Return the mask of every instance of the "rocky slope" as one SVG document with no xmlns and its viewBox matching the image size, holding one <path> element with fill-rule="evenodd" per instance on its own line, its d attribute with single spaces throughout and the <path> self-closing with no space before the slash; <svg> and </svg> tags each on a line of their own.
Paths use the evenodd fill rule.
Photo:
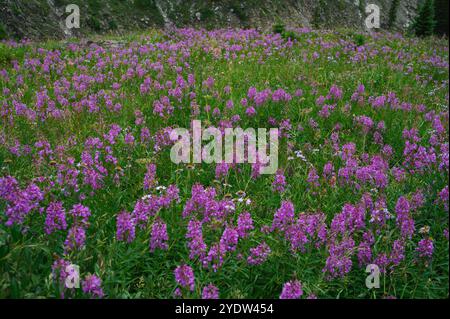
<svg viewBox="0 0 450 319">
<path fill-rule="evenodd" d="M 419 0 L 253 0 L 140 0 L 0 0 L 0 38 L 59 38 L 84 35 L 95 33 L 120 32 L 151 27 L 151 26 L 162 27 L 169 25 L 184 26 L 198 26 L 207 28 L 224 27 L 258 27 L 266 29 L 279 20 L 289 26 L 309 26 L 323 28 L 349 27 L 364 31 L 365 7 L 368 3 L 377 4 L 381 10 L 381 26 L 386 29 L 390 24 L 390 12 L 395 12 L 396 19 L 392 26 L 394 29 L 403 30 L 408 26 L 415 14 Z M 71 3 L 76 4 L 80 7 L 81 25 L 80 29 L 67 29 L 64 22 L 66 17 L 65 6 Z"/>
</svg>

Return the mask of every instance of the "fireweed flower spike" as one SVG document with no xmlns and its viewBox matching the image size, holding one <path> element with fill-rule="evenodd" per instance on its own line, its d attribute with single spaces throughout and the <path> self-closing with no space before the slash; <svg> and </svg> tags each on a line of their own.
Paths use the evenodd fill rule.
<svg viewBox="0 0 450 319">
<path fill-rule="evenodd" d="M 189 289 L 191 291 L 193 291 L 195 286 L 195 279 L 193 270 L 190 266 L 186 265 L 179 265 L 174 271 L 175 279 L 176 281 L 181 287 Z"/>
<path fill-rule="evenodd" d="M 157 219 L 154 223 L 152 227 L 151 233 L 150 244 L 150 251 L 154 252 L 153 251 L 158 248 L 165 250 L 168 248 L 167 240 L 170 238 L 168 238 L 167 229 L 167 225 L 163 222 L 161 220 Z"/>
<path fill-rule="evenodd" d="M 46 208 L 45 230 L 47 234 L 50 234 L 56 230 L 65 230 L 67 226 L 65 210 L 61 202 L 53 202 Z"/>
<path fill-rule="evenodd" d="M 417 252 L 419 257 L 425 259 L 430 259 L 432 258 L 434 249 L 433 240 L 429 238 L 425 238 L 420 240 L 417 246 L 416 251 Z"/>
<path fill-rule="evenodd" d="M 295 280 L 294 281 L 290 281 L 284 284 L 283 287 L 280 297 L 280 299 L 299 299 L 303 294 L 302 285 L 299 281 Z"/>
<path fill-rule="evenodd" d="M 202 299 L 219 299 L 219 289 L 215 286 L 213 284 L 209 284 L 203 288 L 202 295 Z"/>
<path fill-rule="evenodd" d="M 248 257 L 247 262 L 251 265 L 255 265 L 262 264 L 268 257 L 271 252 L 271 250 L 269 246 L 264 242 L 257 246 L 258 247 L 252 248 L 250 250 L 250 256 Z"/>
<path fill-rule="evenodd" d="M 133 218 L 130 213 L 129 213 L 125 211 L 120 213 L 117 216 L 117 229 L 116 236 L 117 240 L 122 241 L 126 241 L 129 243 L 133 241 L 135 237 L 135 222 Z"/>
<path fill-rule="evenodd" d="M 100 278 L 95 275 L 91 274 L 93 275 L 87 275 L 85 279 L 82 282 L 82 289 L 84 293 L 90 295 L 92 299 L 93 298 L 103 298 L 104 294 L 102 289 L 101 286 L 101 282 Z"/>
</svg>

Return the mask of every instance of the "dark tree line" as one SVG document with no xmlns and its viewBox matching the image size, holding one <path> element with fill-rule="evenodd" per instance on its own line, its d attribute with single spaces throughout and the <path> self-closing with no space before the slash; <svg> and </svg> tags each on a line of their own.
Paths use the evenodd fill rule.
<svg viewBox="0 0 450 319">
<path fill-rule="evenodd" d="M 448 37 L 449 19 L 449 1 L 447 0 L 435 0 L 435 20 L 436 18 L 435 32 L 440 35 L 446 34 Z"/>
<path fill-rule="evenodd" d="M 413 22 L 412 28 L 414 32 L 417 36 L 423 37 L 433 35 L 433 34 L 444 35 L 444 34 L 448 35 L 448 26 L 449 4 L 448 0 L 423 0 L 419 6 L 417 14 Z"/>
</svg>

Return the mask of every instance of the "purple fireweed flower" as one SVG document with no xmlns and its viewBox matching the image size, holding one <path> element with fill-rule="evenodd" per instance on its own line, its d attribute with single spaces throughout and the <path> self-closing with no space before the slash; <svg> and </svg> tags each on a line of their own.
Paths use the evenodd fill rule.
<svg viewBox="0 0 450 319">
<path fill-rule="evenodd" d="M 189 254 L 189 259 L 193 259 L 198 256 L 198 257 L 203 258 L 205 254 L 207 247 L 203 240 L 202 225 L 200 221 L 194 219 L 189 221 L 188 226 L 186 237 L 190 241 L 188 241 L 187 245 L 190 251 Z"/>
<path fill-rule="evenodd" d="M 179 265 L 174 271 L 175 279 L 178 284 L 184 288 L 188 288 L 191 290 L 189 291 L 194 291 L 195 283 L 195 279 L 193 270 L 190 266 L 186 265 Z"/>
<path fill-rule="evenodd" d="M 247 96 L 249 99 L 253 99 L 257 93 L 257 89 L 254 87 L 250 87 L 248 90 Z"/>
<path fill-rule="evenodd" d="M 150 216 L 154 216 L 160 209 L 169 207 L 173 202 L 179 200 L 179 189 L 174 185 L 169 185 L 167 188 L 163 187 L 163 191 L 159 196 L 155 195 L 146 195 L 136 202 L 135 206 L 132 213 L 133 218 L 136 226 L 141 226 L 139 227 L 144 228 Z"/>
<path fill-rule="evenodd" d="M 272 231 L 276 229 L 281 230 L 281 231 L 285 230 L 288 225 L 293 222 L 294 218 L 294 206 L 292 202 L 288 201 L 282 201 L 281 206 L 274 215 L 272 226 Z"/>
<path fill-rule="evenodd" d="M 4 178 L 0 178 L 0 198 L 6 200 L 7 202 L 5 214 L 8 219 L 5 224 L 9 227 L 15 223 L 20 225 L 23 224 L 26 216 L 39 207 L 39 203 L 44 199 L 44 192 L 40 190 L 40 188 L 34 184 L 29 184 L 26 188 L 22 190 L 18 187 L 18 183 L 16 179 L 10 176 Z"/>
<path fill-rule="evenodd" d="M 380 227 L 383 227 L 388 219 L 391 219 L 391 214 L 387 208 L 385 200 L 382 198 L 378 198 L 374 205 L 374 206 L 369 208 L 370 212 L 370 217 L 369 222 Z"/>
<path fill-rule="evenodd" d="M 126 134 L 125 134 L 124 138 L 124 142 L 129 145 L 133 145 L 135 140 L 135 139 L 132 133 L 128 133 Z"/>
<path fill-rule="evenodd" d="M 284 284 L 283 287 L 280 297 L 280 299 L 299 299 L 303 294 L 302 285 L 300 281 L 296 280 L 292 281 L 290 281 Z"/>
<path fill-rule="evenodd" d="M 95 152 L 94 157 L 87 151 L 83 151 L 81 157 L 81 162 L 83 178 L 83 183 L 86 185 L 90 185 L 94 190 L 102 188 L 102 183 L 104 178 L 108 173 L 105 167 L 101 164 L 100 159 L 100 152 L 98 151 Z"/>
<path fill-rule="evenodd" d="M 102 298 L 104 295 L 103 291 L 101 287 L 101 279 L 95 275 L 93 274 L 91 275 L 87 275 L 83 281 L 82 282 L 82 289 L 85 294 L 89 294 L 92 298 Z"/>
<path fill-rule="evenodd" d="M 126 241 L 129 243 L 133 241 L 135 237 L 135 221 L 130 213 L 123 211 L 117 215 L 117 221 L 116 223 L 117 227 L 116 236 L 117 240 L 122 241 Z"/>
<path fill-rule="evenodd" d="M 389 257 L 389 262 L 393 265 L 391 266 L 396 266 L 398 265 L 404 260 L 405 256 L 405 244 L 403 240 L 395 240 L 390 254 Z"/>
<path fill-rule="evenodd" d="M 61 202 L 53 202 L 49 204 L 46 210 L 45 229 L 45 233 L 50 234 L 56 230 L 64 230 L 67 228 L 66 217 L 65 211 Z"/>
<path fill-rule="evenodd" d="M 271 90 L 270 89 L 266 89 L 262 91 L 256 93 L 255 97 L 253 99 L 255 103 L 256 106 L 259 107 L 264 104 L 264 103 L 270 99 Z"/>
<path fill-rule="evenodd" d="M 381 253 L 374 259 L 373 263 L 378 266 L 379 266 L 380 270 L 380 272 L 385 273 L 387 268 L 389 264 L 389 259 L 386 253 Z"/>
<path fill-rule="evenodd" d="M 392 147 L 392 146 L 386 144 L 386 145 L 383 146 L 382 150 L 382 154 L 387 158 L 391 158 L 394 153 L 394 151 Z"/>
<path fill-rule="evenodd" d="M 150 251 L 154 252 L 153 251 L 158 248 L 164 250 L 168 249 L 168 244 L 166 243 L 168 239 L 167 229 L 167 225 L 163 222 L 160 220 L 156 220 L 153 225 L 152 227 L 150 241 Z"/>
<path fill-rule="evenodd" d="M 215 79 L 211 77 L 208 77 L 207 80 L 206 79 L 203 83 L 203 86 L 205 86 L 210 89 L 214 86 L 215 82 Z"/>
<path fill-rule="evenodd" d="M 373 137 L 375 144 L 382 145 L 383 145 L 383 137 L 380 132 L 376 131 L 375 131 L 373 135 Z"/>
<path fill-rule="evenodd" d="M 323 95 L 319 96 L 316 100 L 317 101 L 315 101 L 318 106 L 322 106 L 325 102 L 326 100 L 325 96 L 321 96 Z"/>
<path fill-rule="evenodd" d="M 148 164 L 147 167 L 147 171 L 144 177 L 144 190 L 149 190 L 154 186 L 156 185 L 156 165 L 154 164 Z"/>
<path fill-rule="evenodd" d="M 410 140 L 405 140 L 405 147 L 403 152 L 404 160 L 403 165 L 409 169 L 412 173 L 416 172 L 419 174 L 423 174 L 427 170 L 428 170 L 436 163 L 437 159 L 434 147 L 425 147 L 409 141 Z"/>
<path fill-rule="evenodd" d="M 256 109 L 253 107 L 251 106 L 247 108 L 245 112 L 245 113 L 248 117 L 252 117 L 256 115 Z"/>
<path fill-rule="evenodd" d="M 91 214 L 90 210 L 88 207 L 84 206 L 81 204 L 75 204 L 69 212 L 69 214 L 73 219 L 75 224 L 86 226 L 88 225 L 88 220 Z"/>
<path fill-rule="evenodd" d="M 220 267 L 221 267 L 224 261 L 224 256 L 226 255 L 226 251 L 223 250 L 223 246 L 219 243 L 216 243 L 212 245 L 211 246 L 205 258 L 202 261 L 204 267 L 207 268 L 210 264 L 215 272 Z"/>
<path fill-rule="evenodd" d="M 331 113 L 334 111 L 335 107 L 335 105 L 332 105 L 327 104 L 323 105 L 321 110 L 319 111 L 318 115 L 322 118 L 326 119 L 326 118 L 330 117 Z"/>
<path fill-rule="evenodd" d="M 277 192 L 281 193 L 285 191 L 286 184 L 286 179 L 281 170 L 278 170 L 276 174 L 273 182 L 272 185 L 273 190 Z"/>
<path fill-rule="evenodd" d="M 209 284 L 203 288 L 202 295 L 202 299 L 219 299 L 219 289 L 215 286 L 213 284 Z"/>
<path fill-rule="evenodd" d="M 13 177 L 11 176 L 8 176 L 0 178 L 0 198 L 1 198 L 7 201 L 11 201 L 11 202 L 15 200 L 16 194 L 19 189 L 18 185 L 18 181 Z"/>
<path fill-rule="evenodd" d="M 221 237 L 220 241 L 221 251 L 224 252 L 230 251 L 234 251 L 238 242 L 239 237 L 238 233 L 236 229 L 231 227 L 226 227 Z"/>
<path fill-rule="evenodd" d="M 191 87 L 195 86 L 195 78 L 194 74 L 190 73 L 189 75 L 188 73 L 188 81 L 187 81 L 190 87 L 191 85 Z"/>
<path fill-rule="evenodd" d="M 164 195 L 159 199 L 161 199 L 160 202 L 162 206 L 167 208 L 168 206 L 174 202 L 180 201 L 179 200 L 179 188 L 175 185 L 171 184 L 173 185 L 169 185 L 166 190 Z"/>
<path fill-rule="evenodd" d="M 195 184 L 192 188 L 192 194 L 190 199 L 186 203 L 182 214 L 184 219 L 193 213 L 199 214 L 203 217 L 203 221 L 208 221 L 213 218 L 219 220 L 223 220 L 228 214 L 234 213 L 235 209 L 235 205 L 233 201 L 229 200 L 215 200 L 216 192 L 214 188 L 205 188 L 199 184 Z"/>
<path fill-rule="evenodd" d="M 415 229 L 414 220 L 410 214 L 411 207 L 409 201 L 405 197 L 401 196 L 398 200 L 395 207 L 395 211 L 397 215 L 397 224 L 400 230 L 402 237 L 410 239 L 414 233 Z"/>
<path fill-rule="evenodd" d="M 334 99 L 338 100 L 342 99 L 343 95 L 343 92 L 341 88 L 340 88 L 336 85 L 332 85 L 330 89 L 327 97 L 330 98 L 336 98 Z"/>
<path fill-rule="evenodd" d="M 64 259 L 60 258 L 56 260 L 55 260 L 51 268 L 52 268 L 52 277 L 54 280 L 59 282 L 59 284 L 63 284 L 69 275 L 66 271 L 67 266 L 71 265 L 71 263 Z"/>
<path fill-rule="evenodd" d="M 142 228 L 144 228 L 150 216 L 152 216 L 156 214 L 160 208 L 160 204 L 159 199 L 156 195 L 147 195 L 141 199 L 136 202 L 133 210 L 132 215 L 134 222 L 135 226 L 139 225 Z"/>
<path fill-rule="evenodd" d="M 111 144 L 115 144 L 117 136 L 120 134 L 121 130 L 122 130 L 120 126 L 116 124 L 112 124 L 111 127 L 111 128 L 108 133 L 104 135 L 104 139 L 108 141 Z"/>
<path fill-rule="evenodd" d="M 331 223 L 331 232 L 335 235 L 340 234 L 344 235 L 347 234 L 351 234 L 358 230 L 365 228 L 365 211 L 363 208 L 349 204 L 345 204 L 343 208 L 341 213 L 335 215 Z"/>
<path fill-rule="evenodd" d="M 70 251 L 76 249 L 80 249 L 84 246 L 86 238 L 85 228 L 78 226 L 72 226 L 74 227 L 70 228 L 66 239 L 64 243 L 64 246 L 66 250 Z"/>
<path fill-rule="evenodd" d="M 420 190 L 418 190 L 412 195 L 410 203 L 411 205 L 411 210 L 416 211 L 422 207 L 424 205 L 425 199 L 423 192 Z"/>
<path fill-rule="evenodd" d="M 237 222 L 237 227 L 236 229 L 238 234 L 240 238 L 244 238 L 248 236 L 248 231 L 249 231 L 254 229 L 253 222 L 251 215 L 249 212 L 244 212 L 239 215 Z"/>
<path fill-rule="evenodd" d="M 217 163 L 215 170 L 215 175 L 216 179 L 220 179 L 226 177 L 228 174 L 232 165 L 224 162 L 222 163 Z"/>
<path fill-rule="evenodd" d="M 373 120 L 370 117 L 362 115 L 357 117 L 356 118 L 356 122 L 362 127 L 364 135 L 365 134 L 366 134 L 373 128 L 374 124 Z"/>
<path fill-rule="evenodd" d="M 315 130 L 319 129 L 319 125 L 313 118 L 309 118 L 308 123 L 310 127 L 314 130 Z"/>
<path fill-rule="evenodd" d="M 175 299 L 183 297 L 182 296 L 182 292 L 180 288 L 178 286 L 174 291 L 173 296 Z"/>
<path fill-rule="evenodd" d="M 140 110 L 136 110 L 134 113 L 135 117 L 136 117 L 135 121 L 135 125 L 138 126 L 142 125 L 144 123 L 144 119 L 143 114 Z"/>
<path fill-rule="evenodd" d="M 264 242 L 253 248 L 250 248 L 250 254 L 247 259 L 248 264 L 253 265 L 257 265 L 261 264 L 266 261 L 269 256 L 271 252 L 271 250 L 269 246 Z"/>
<path fill-rule="evenodd" d="M 382 95 L 383 96 L 373 97 L 369 97 L 369 101 L 372 105 L 373 108 L 376 109 L 384 107 L 387 100 L 386 96 Z"/>
<path fill-rule="evenodd" d="M 331 177 L 334 171 L 334 168 L 332 163 L 330 162 L 328 162 L 324 165 L 323 172 L 324 177 L 328 178 Z"/>
<path fill-rule="evenodd" d="M 322 271 L 326 273 L 326 278 L 330 280 L 334 278 L 343 277 L 351 270 L 352 266 L 352 262 L 351 258 L 354 252 L 355 243 L 352 238 L 346 238 L 339 242 L 331 242 L 329 249 L 329 255 L 326 261 L 326 265 Z"/>
<path fill-rule="evenodd" d="M 361 167 L 358 168 L 355 173 L 355 176 L 361 184 L 368 184 L 378 188 L 385 188 L 388 184 L 388 178 L 386 172 L 386 162 L 378 157 L 373 157 L 370 165 Z"/>
<path fill-rule="evenodd" d="M 221 113 L 220 109 L 218 108 L 214 108 L 212 113 L 214 117 L 220 117 Z"/>
<path fill-rule="evenodd" d="M 280 122 L 279 126 L 280 134 L 282 137 L 290 137 L 290 133 L 288 132 L 292 131 L 292 125 L 289 119 L 284 119 Z"/>
<path fill-rule="evenodd" d="M 318 187 L 320 186 L 319 181 L 319 177 L 315 168 L 313 167 L 309 170 L 308 174 L 307 181 L 311 186 L 312 187 Z"/>
<path fill-rule="evenodd" d="M 147 127 L 143 127 L 140 134 L 140 142 L 144 144 L 148 143 L 150 141 L 151 137 L 150 131 Z"/>
<path fill-rule="evenodd" d="M 232 116 L 231 119 L 232 123 L 238 123 L 241 119 L 239 115 L 237 114 L 236 114 Z"/>
<path fill-rule="evenodd" d="M 285 233 L 284 233 L 286 240 L 288 240 L 291 246 L 290 248 L 293 253 L 296 253 L 298 251 L 304 252 L 306 244 L 310 243 L 314 243 L 314 246 L 317 247 L 321 246 L 325 241 L 327 236 L 327 228 L 325 222 L 325 215 L 321 213 L 313 214 L 309 214 L 301 213 L 295 222 L 288 225 L 285 229 Z"/>
<path fill-rule="evenodd" d="M 352 157 L 356 151 L 356 145 L 353 143 L 349 143 L 342 146 L 341 158 L 345 161 L 351 158 L 353 158 Z"/>
<path fill-rule="evenodd" d="M 366 242 L 361 242 L 357 248 L 358 252 L 357 254 L 359 265 L 362 266 L 369 264 L 371 264 L 370 263 L 372 259 L 372 251 L 370 243 Z"/>
<path fill-rule="evenodd" d="M 406 173 L 404 169 L 397 167 L 393 167 L 391 170 L 391 172 L 397 182 L 399 182 L 403 181 L 406 177 Z"/>
<path fill-rule="evenodd" d="M 438 193 L 439 199 L 444 205 L 445 210 L 448 211 L 449 209 L 449 189 L 448 185 L 447 185 Z"/>
<path fill-rule="evenodd" d="M 291 100 L 292 99 L 291 95 L 281 88 L 279 88 L 272 93 L 272 101 L 277 102 L 281 101 L 285 101 L 286 102 Z"/>
<path fill-rule="evenodd" d="M 417 246 L 416 251 L 417 252 L 419 257 L 425 259 L 431 259 L 433 254 L 434 249 L 433 240 L 429 238 L 424 238 L 419 241 Z"/>
</svg>

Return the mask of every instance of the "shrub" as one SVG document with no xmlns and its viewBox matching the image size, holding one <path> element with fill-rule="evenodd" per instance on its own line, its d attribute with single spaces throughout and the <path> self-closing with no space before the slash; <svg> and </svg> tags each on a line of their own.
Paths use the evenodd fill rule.
<svg viewBox="0 0 450 319">
<path fill-rule="evenodd" d="M 279 22 L 277 23 L 275 23 L 272 28 L 273 32 L 276 33 L 283 34 L 285 31 L 285 25 L 283 23 Z"/>
<path fill-rule="evenodd" d="M 209 7 L 204 7 L 199 10 L 201 20 L 205 21 L 209 20 L 213 18 L 215 14 L 213 10 Z"/>
<path fill-rule="evenodd" d="M 97 12 L 101 10 L 103 5 L 102 4 L 99 0 L 89 0 L 88 3 L 88 5 L 91 11 L 93 12 Z"/>
<path fill-rule="evenodd" d="M 4 25 L 0 23 L 0 40 L 5 39 L 7 38 L 7 34 L 6 29 Z"/>
<path fill-rule="evenodd" d="M 135 0 L 134 3 L 135 6 L 140 9 L 147 9 L 152 8 L 154 7 L 154 3 L 153 0 Z"/>
<path fill-rule="evenodd" d="M 365 39 L 364 35 L 360 34 L 355 34 L 353 37 L 354 42 L 357 46 L 361 46 L 365 44 L 366 39 Z"/>
<path fill-rule="evenodd" d="M 297 32 L 296 34 L 294 31 L 286 31 L 282 33 L 282 37 L 285 39 L 298 40 L 299 36 L 298 38 Z"/>
<path fill-rule="evenodd" d="M 108 25 L 110 30 L 115 30 L 119 27 L 118 26 L 115 20 L 114 19 L 110 19 L 112 20 L 109 20 Z"/>
<path fill-rule="evenodd" d="M 247 21 L 249 18 L 247 13 L 244 8 L 241 8 L 241 7 L 237 5 L 233 5 L 231 8 L 235 14 L 238 18 L 239 20 L 243 21 Z"/>
<path fill-rule="evenodd" d="M 102 27 L 100 21 L 95 17 L 93 16 L 89 18 L 87 22 L 88 26 L 95 31 L 101 31 Z"/>
<path fill-rule="evenodd" d="M 0 69 L 9 65 L 12 61 L 16 60 L 19 61 L 23 60 L 23 59 L 25 55 L 25 48 L 13 48 L 9 47 L 4 44 L 0 43 Z"/>
</svg>

